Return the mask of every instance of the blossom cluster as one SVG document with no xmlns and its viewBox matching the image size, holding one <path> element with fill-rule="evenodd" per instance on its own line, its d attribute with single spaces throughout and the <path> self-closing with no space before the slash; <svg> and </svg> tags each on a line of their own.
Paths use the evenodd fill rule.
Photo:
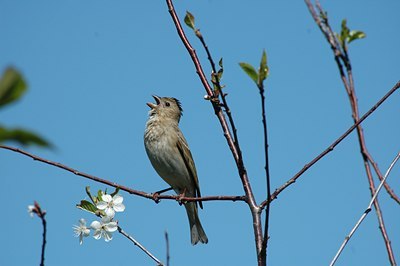
<svg viewBox="0 0 400 266">
<path fill-rule="evenodd" d="M 73 228 L 76 237 L 79 237 L 79 243 L 82 244 L 83 242 L 83 238 L 89 236 L 91 229 L 94 230 L 93 237 L 97 240 L 103 237 L 106 242 L 112 241 L 112 235 L 118 228 L 118 223 L 114 220 L 115 212 L 122 212 L 126 209 L 123 203 L 123 197 L 117 194 L 114 195 L 114 196 L 101 192 L 99 196 L 94 199 L 95 205 L 85 201 L 85 206 L 81 203 L 78 207 L 96 214 L 97 216 L 102 217 L 100 221 L 96 220 L 91 223 L 89 227 L 87 227 L 86 222 L 83 218 L 79 220 L 79 225 L 74 225 Z"/>
</svg>

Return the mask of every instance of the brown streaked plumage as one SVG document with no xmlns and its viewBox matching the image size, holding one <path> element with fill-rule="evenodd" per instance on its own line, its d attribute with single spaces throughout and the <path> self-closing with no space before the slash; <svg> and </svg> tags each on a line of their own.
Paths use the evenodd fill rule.
<svg viewBox="0 0 400 266">
<path fill-rule="evenodd" d="M 174 98 L 153 96 L 157 104 L 151 103 L 146 104 L 151 108 L 149 115 L 144 136 L 144 140 L 146 151 L 152 165 L 158 174 L 173 188 L 176 193 L 180 194 L 184 193 L 188 197 L 201 197 L 197 173 L 193 158 L 189 148 L 187 142 L 179 128 L 179 122 L 182 115 L 182 110 L 180 102 Z M 184 204 L 189 221 L 191 233 L 191 242 L 194 246 L 197 242 L 207 243 L 208 239 L 200 222 L 198 215 L 197 202 L 188 202 Z M 198 202 L 201 209 L 202 203 Z"/>
</svg>

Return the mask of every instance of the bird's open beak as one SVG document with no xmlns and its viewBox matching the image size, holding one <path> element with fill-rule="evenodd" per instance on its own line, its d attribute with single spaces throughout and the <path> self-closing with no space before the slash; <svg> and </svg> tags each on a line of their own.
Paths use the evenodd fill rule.
<svg viewBox="0 0 400 266">
<path fill-rule="evenodd" d="M 160 104 L 160 97 L 155 95 L 152 95 L 152 96 L 155 100 L 156 104 L 149 102 L 146 104 L 152 109 L 153 109 L 158 105 Z"/>
</svg>

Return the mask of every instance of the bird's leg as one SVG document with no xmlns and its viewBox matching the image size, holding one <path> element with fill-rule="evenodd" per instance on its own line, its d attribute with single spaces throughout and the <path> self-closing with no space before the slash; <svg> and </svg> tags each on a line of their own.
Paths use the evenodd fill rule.
<svg viewBox="0 0 400 266">
<path fill-rule="evenodd" d="M 178 200 L 177 198 L 179 204 L 181 205 L 185 203 L 182 201 L 182 197 L 183 199 L 185 197 L 186 189 L 185 187 L 182 192 L 182 194 L 181 192 L 178 196 Z"/>
<path fill-rule="evenodd" d="M 159 203 L 160 200 L 159 200 L 158 196 L 161 194 L 170 190 L 172 190 L 172 187 L 170 187 L 168 188 L 154 192 L 155 193 L 152 193 L 153 200 L 157 203 Z"/>
</svg>

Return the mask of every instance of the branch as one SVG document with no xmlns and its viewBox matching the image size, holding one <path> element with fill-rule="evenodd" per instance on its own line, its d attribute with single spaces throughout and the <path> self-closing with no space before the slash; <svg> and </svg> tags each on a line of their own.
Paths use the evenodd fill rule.
<svg viewBox="0 0 400 266">
<path fill-rule="evenodd" d="M 260 77 L 259 78 L 258 86 L 261 100 L 262 118 L 263 129 L 264 143 L 265 168 L 266 179 L 267 201 L 270 202 L 271 194 L 270 175 L 269 168 L 268 137 L 267 124 L 265 106 L 264 84 Z M 269 235 L 269 228 L 270 208 L 270 204 L 267 204 L 266 209 L 266 213 L 264 229 L 263 246 L 263 252 L 267 257 L 267 251 Z M 261 67 L 263 67 L 261 62 L 260 67 L 261 72 Z M 263 56 L 266 54 L 264 50 Z"/>
<path fill-rule="evenodd" d="M 164 264 L 151 253 L 142 245 L 136 240 L 131 236 L 124 231 L 123 230 L 119 225 L 118 228 L 118 232 L 120 233 L 132 242 L 137 246 L 146 254 L 157 263 L 158 266 L 164 266 Z"/>
<path fill-rule="evenodd" d="M 43 228 L 42 241 L 41 255 L 41 259 L 40 266 L 44 266 L 45 254 L 46 239 L 47 231 L 47 223 L 45 218 L 46 212 L 47 211 L 42 210 L 38 202 L 35 201 L 33 206 L 29 206 L 29 211 L 33 217 L 33 213 L 35 214 L 41 219 Z"/>
<path fill-rule="evenodd" d="M 211 100 L 212 105 L 216 115 L 221 125 L 226 140 L 234 158 L 246 196 L 249 207 L 250 208 L 253 220 L 253 229 L 255 237 L 258 265 L 265 265 L 266 263 L 264 259 L 261 255 L 262 249 L 263 234 L 262 234 L 260 209 L 256 203 L 249 179 L 244 164 L 240 148 L 236 144 L 233 139 L 224 114 L 221 109 L 219 99 L 214 94 L 206 78 L 196 53 L 187 38 L 182 27 L 173 5 L 172 0 L 165 0 L 170 14 L 177 31 L 178 35 L 188 52 L 194 64 L 197 73 L 207 93 Z"/>
<path fill-rule="evenodd" d="M 170 253 L 169 238 L 168 233 L 169 232 L 165 231 L 165 235 L 166 247 L 166 266 L 170 266 Z"/>
<path fill-rule="evenodd" d="M 400 157 L 400 153 L 398 153 L 387 170 L 383 179 L 380 183 L 373 196 L 368 206 L 358 221 L 348 235 L 346 236 L 344 241 L 333 259 L 330 264 L 330 266 L 333 266 L 335 263 L 352 236 L 366 217 L 371 210 L 372 205 L 377 197 L 382 187 L 389 175 L 389 174 L 396 163 L 399 159 Z"/>
<path fill-rule="evenodd" d="M 347 40 L 345 38 L 339 42 L 328 21 L 327 13 L 322 8 L 318 0 L 316 0 L 316 6 L 319 11 L 322 21 L 318 18 L 310 0 L 306 0 L 306 3 L 315 21 L 327 39 L 335 56 L 335 60 L 337 64 L 340 73 L 341 79 L 348 95 L 352 111 L 352 115 L 354 123 L 357 123 L 359 119 L 359 115 L 358 104 L 355 90 L 351 64 L 348 52 Z M 370 163 L 374 165 L 374 168 L 381 181 L 383 179 L 377 166 L 372 157 L 369 153 L 367 148 L 363 131 L 361 125 L 357 125 L 357 132 L 360 149 L 370 188 L 371 198 L 375 193 L 375 186 L 371 170 Z M 385 242 L 389 258 L 392 265 L 396 264 L 395 259 L 389 238 L 385 228 L 382 213 L 377 199 L 374 203 L 380 227 L 381 232 Z M 389 194 L 392 194 L 392 199 L 394 194 L 387 183 L 385 187 Z M 342 32 L 349 29 L 342 24 Z M 342 63 L 343 63 L 346 70 L 347 76 L 344 71 Z"/>
<path fill-rule="evenodd" d="M 215 79 L 215 84 L 217 88 L 218 92 L 218 95 L 220 95 L 222 100 L 222 105 L 228 117 L 229 122 L 233 133 L 233 140 L 237 147 L 236 147 L 239 152 L 241 151 L 237 134 L 237 128 L 236 128 L 232 114 L 226 99 L 226 94 L 222 92 L 222 86 L 221 86 L 217 70 L 216 69 L 215 64 L 208 47 L 206 43 L 202 34 L 201 34 L 199 29 L 195 30 L 196 35 L 199 39 L 203 46 L 207 54 L 207 57 L 210 63 L 212 70 L 212 75 Z M 239 154 L 239 157 L 241 157 L 241 154 Z"/>
<path fill-rule="evenodd" d="M 320 14 L 324 14 L 322 20 L 315 10 L 313 6 L 309 0 L 305 0 L 307 6 L 314 20 L 327 40 L 334 54 L 335 60 L 340 73 L 340 76 L 350 101 L 352 111 L 352 115 L 354 122 L 357 122 L 359 115 L 357 99 L 354 86 L 351 63 L 347 50 L 347 46 L 342 48 L 330 26 L 326 12 L 323 11 L 322 7 L 318 1 L 316 1 L 316 6 Z M 361 127 L 357 127 L 360 147 L 363 159 L 366 163 L 366 168 L 369 168 L 368 162 L 370 162 L 380 181 L 383 179 L 382 175 L 376 163 L 370 154 L 366 146 L 363 131 Z M 384 186 L 390 197 L 400 204 L 400 199 L 386 182 Z M 370 172 L 370 169 L 366 169 L 367 173 Z M 372 179 L 372 175 L 367 177 Z M 347 69 L 345 73 L 344 67 Z"/>
<path fill-rule="evenodd" d="M 72 173 L 76 175 L 113 187 L 118 188 L 123 191 L 127 192 L 134 195 L 153 200 L 157 203 L 162 199 L 175 200 L 181 202 L 210 201 L 246 201 L 246 196 L 217 196 L 193 197 L 181 197 L 178 195 L 160 195 L 157 193 L 147 193 L 143 191 L 135 190 L 117 183 L 106 180 L 77 170 L 65 165 L 45 159 L 17 148 L 9 146 L 4 145 L 0 145 L 0 148 L 8 150 L 22 154 L 31 158 L 37 161 L 45 163 L 62 169 Z"/>
<path fill-rule="evenodd" d="M 327 148 L 321 153 L 308 163 L 297 173 L 293 177 L 287 181 L 272 194 L 270 200 L 271 202 L 276 199 L 279 194 L 284 190 L 291 185 L 296 182 L 297 179 L 313 165 L 321 159 L 330 152 L 333 151 L 336 146 L 342 141 L 360 124 L 368 117 L 384 102 L 398 89 L 400 88 L 400 81 L 398 81 L 391 90 L 387 93 L 368 111 L 359 119 L 357 123 L 353 124 L 350 128 L 337 139 Z M 269 203 L 266 199 L 260 206 L 260 208 L 264 208 Z"/>
</svg>

